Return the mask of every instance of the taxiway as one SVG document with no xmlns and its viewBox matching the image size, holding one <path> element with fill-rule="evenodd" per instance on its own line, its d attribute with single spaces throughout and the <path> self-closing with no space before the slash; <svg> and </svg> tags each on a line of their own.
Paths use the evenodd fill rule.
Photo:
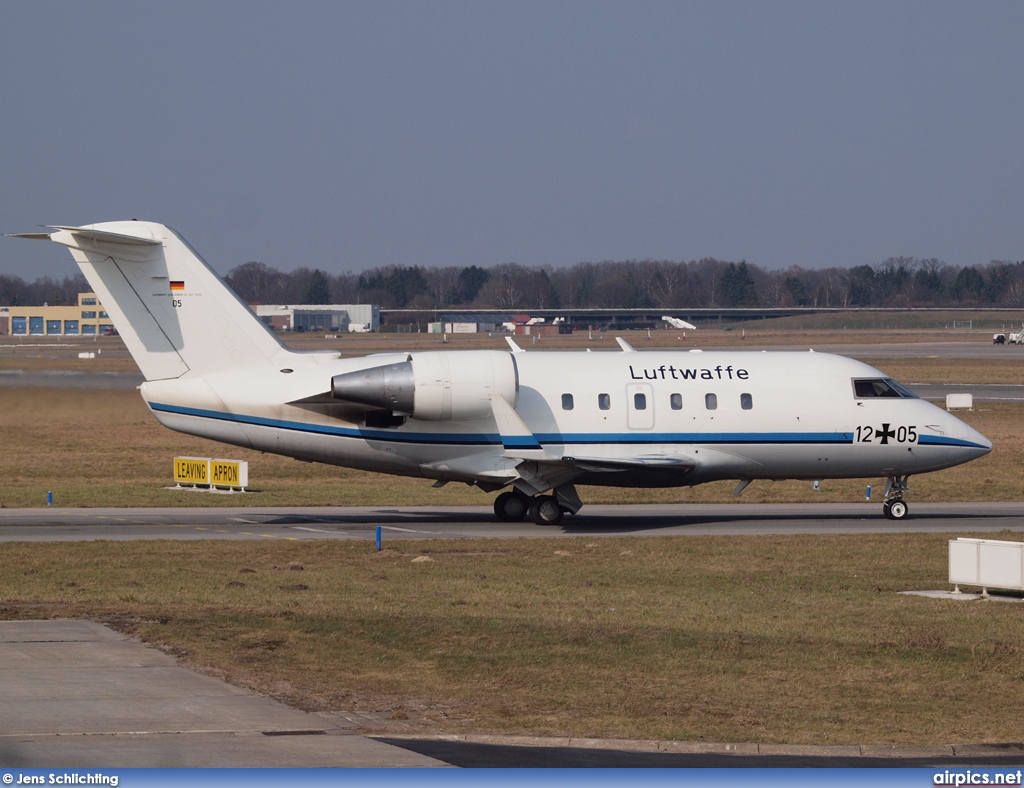
<svg viewBox="0 0 1024 788">
<path fill-rule="evenodd" d="M 372 540 L 379 525 L 385 540 L 431 539 L 644 536 L 893 533 L 993 533 L 1003 531 L 1024 531 L 1024 503 L 911 503 L 911 516 L 897 523 L 883 518 L 880 503 L 844 504 L 657 504 L 633 506 L 591 505 L 556 526 L 497 522 L 490 507 L 270 507 L 103 509 L 0 509 L 0 542 L 50 542 L 153 539 L 196 540 L 210 539 L 289 540 L 341 539 Z"/>
</svg>

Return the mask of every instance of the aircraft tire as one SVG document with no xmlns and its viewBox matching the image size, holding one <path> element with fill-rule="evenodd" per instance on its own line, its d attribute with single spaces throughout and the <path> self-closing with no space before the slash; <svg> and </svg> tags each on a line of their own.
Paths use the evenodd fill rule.
<svg viewBox="0 0 1024 788">
<path fill-rule="evenodd" d="M 525 520 L 529 514 L 530 502 L 525 496 L 516 491 L 506 491 L 497 496 L 494 502 L 494 512 L 498 519 L 504 522 L 515 522 Z"/>
<path fill-rule="evenodd" d="M 529 509 L 529 514 L 534 523 L 540 525 L 556 525 L 561 522 L 564 512 L 558 503 L 554 496 L 538 496 L 532 499 Z"/>
<path fill-rule="evenodd" d="M 909 509 L 906 503 L 901 499 L 896 499 L 887 504 L 887 516 L 893 520 L 902 520 L 907 516 Z"/>
</svg>

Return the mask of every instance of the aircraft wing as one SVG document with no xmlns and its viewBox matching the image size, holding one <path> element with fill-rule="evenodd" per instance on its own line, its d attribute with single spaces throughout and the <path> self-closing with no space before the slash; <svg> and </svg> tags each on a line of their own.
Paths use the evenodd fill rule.
<svg viewBox="0 0 1024 788">
<path fill-rule="evenodd" d="M 515 467 L 521 479 L 541 492 L 566 484 L 588 473 L 665 472 L 687 473 L 697 465 L 693 459 L 685 456 L 645 455 L 631 457 L 557 456 L 548 454 L 527 426 L 504 398 L 498 395 L 491 398 L 492 411 L 504 446 L 503 458 L 522 461 Z"/>
<path fill-rule="evenodd" d="M 650 456 L 642 456 L 626 458 L 586 457 L 561 457 L 557 461 L 563 464 L 567 464 L 586 472 L 605 472 L 609 473 L 642 470 L 677 471 L 685 472 L 695 467 L 695 463 L 692 459 L 684 457 Z"/>
<path fill-rule="evenodd" d="M 675 473 L 681 475 L 687 473 L 696 466 L 690 458 L 656 456 L 620 458 L 537 455 L 530 451 L 507 450 L 503 456 L 508 459 L 521 460 L 515 469 L 520 479 L 539 493 L 568 484 L 587 474 L 642 473 Z"/>
</svg>

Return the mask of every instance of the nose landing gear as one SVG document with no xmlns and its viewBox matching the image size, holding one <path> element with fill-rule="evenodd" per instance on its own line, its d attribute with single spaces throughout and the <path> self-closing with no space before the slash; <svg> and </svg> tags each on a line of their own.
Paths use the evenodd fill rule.
<svg viewBox="0 0 1024 788">
<path fill-rule="evenodd" d="M 904 494 L 908 488 L 907 481 L 909 476 L 898 477 L 894 476 L 887 479 L 883 507 L 883 513 L 886 518 L 893 520 L 903 520 L 909 512 L 909 507 L 903 499 Z"/>
<path fill-rule="evenodd" d="M 888 519 L 897 520 L 905 518 L 908 513 L 909 509 L 906 503 L 901 499 L 895 499 L 892 501 L 883 502 L 883 513 Z"/>
</svg>

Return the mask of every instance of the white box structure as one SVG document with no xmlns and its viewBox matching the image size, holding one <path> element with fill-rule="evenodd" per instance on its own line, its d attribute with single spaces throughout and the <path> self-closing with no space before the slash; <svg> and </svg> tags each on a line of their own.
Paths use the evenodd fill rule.
<svg viewBox="0 0 1024 788">
<path fill-rule="evenodd" d="M 1024 590 L 1024 543 L 992 540 L 960 538 L 949 542 L 949 581 L 959 591 L 960 584 L 982 587 L 982 593 L 987 594 L 987 588 Z"/>
<path fill-rule="evenodd" d="M 962 409 L 973 410 L 973 393 L 948 393 L 946 396 L 946 404 L 947 410 L 958 409 Z"/>
</svg>

